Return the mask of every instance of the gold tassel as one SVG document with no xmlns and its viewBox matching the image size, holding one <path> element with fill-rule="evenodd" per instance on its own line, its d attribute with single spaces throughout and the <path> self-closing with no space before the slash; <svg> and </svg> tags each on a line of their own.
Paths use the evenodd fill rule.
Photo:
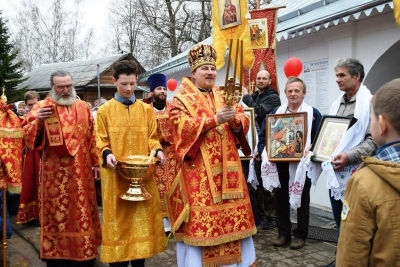
<svg viewBox="0 0 400 267">
<path fill-rule="evenodd" d="M 179 228 L 183 222 L 188 222 L 189 218 L 190 211 L 190 207 L 188 203 L 186 203 L 184 208 L 180 215 L 175 222 L 174 225 L 171 226 L 171 231 L 174 235 Z"/>
<path fill-rule="evenodd" d="M 22 129 L 15 128 L 13 129 L 4 128 L 0 128 L 0 138 L 23 138 L 23 133 Z"/>
<path fill-rule="evenodd" d="M 223 200 L 230 199 L 240 199 L 244 198 L 244 194 L 243 192 L 240 192 L 236 193 L 224 193 L 222 194 L 222 198 Z"/>
</svg>

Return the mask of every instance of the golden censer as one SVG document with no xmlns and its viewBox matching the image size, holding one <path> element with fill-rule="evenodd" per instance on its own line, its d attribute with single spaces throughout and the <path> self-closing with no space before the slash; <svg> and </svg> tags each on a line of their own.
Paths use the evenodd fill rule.
<svg viewBox="0 0 400 267">
<path fill-rule="evenodd" d="M 154 173 L 155 168 L 155 164 L 157 160 L 153 155 L 148 156 L 140 155 L 131 155 L 133 156 L 128 156 L 117 159 L 118 162 L 117 167 L 119 173 L 122 177 L 130 182 L 129 189 L 124 193 L 120 195 L 120 198 L 125 200 L 132 201 L 145 201 L 153 197 L 145 190 L 143 183 L 144 182 L 152 178 Z"/>
</svg>

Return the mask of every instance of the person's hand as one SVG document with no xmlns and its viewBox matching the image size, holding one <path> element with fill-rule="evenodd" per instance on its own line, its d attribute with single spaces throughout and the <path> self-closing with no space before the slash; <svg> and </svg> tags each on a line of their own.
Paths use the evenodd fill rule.
<svg viewBox="0 0 400 267">
<path fill-rule="evenodd" d="M 243 87 L 242 88 L 242 95 L 244 96 L 249 94 L 249 92 L 247 88 Z"/>
<path fill-rule="evenodd" d="M 157 156 L 157 157 L 159 160 L 159 165 L 163 166 L 165 163 L 166 162 L 166 158 L 163 152 L 162 151 L 158 151 Z"/>
<path fill-rule="evenodd" d="M 93 170 L 94 179 L 95 181 L 99 181 L 100 179 L 100 167 L 98 166 L 93 166 L 92 170 Z"/>
<path fill-rule="evenodd" d="M 334 157 L 331 163 L 332 163 L 334 169 L 338 171 L 343 171 L 344 169 L 348 164 L 349 160 L 347 154 L 342 152 L 343 153 L 340 153 Z"/>
<path fill-rule="evenodd" d="M 236 113 L 235 109 L 231 107 L 225 106 L 221 108 L 216 114 L 218 121 L 220 124 L 231 121 L 234 117 Z"/>
<path fill-rule="evenodd" d="M 117 165 L 118 162 L 117 161 L 114 155 L 113 154 L 109 154 L 106 159 L 107 167 L 112 168 L 110 169 L 115 169 Z"/>
<path fill-rule="evenodd" d="M 261 159 L 260 155 L 257 150 L 256 152 L 255 150 L 253 157 L 255 160 L 260 161 Z"/>
<path fill-rule="evenodd" d="M 45 106 L 47 107 L 43 107 L 38 110 L 38 118 L 40 122 L 41 122 L 45 121 L 43 120 L 50 117 L 52 113 L 52 107 L 50 106 Z"/>
</svg>

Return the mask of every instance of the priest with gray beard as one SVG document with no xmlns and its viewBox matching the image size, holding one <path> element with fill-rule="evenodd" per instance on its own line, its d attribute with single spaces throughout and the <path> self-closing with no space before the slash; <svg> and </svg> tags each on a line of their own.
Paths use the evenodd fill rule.
<svg viewBox="0 0 400 267">
<path fill-rule="evenodd" d="M 24 137 L 27 148 L 40 151 L 42 156 L 42 167 L 40 177 L 39 193 L 40 219 L 41 224 L 40 235 L 40 258 L 47 263 L 48 267 L 78 266 L 83 267 L 92 266 L 98 254 L 97 249 L 101 242 L 101 236 L 100 221 L 97 206 L 94 179 L 99 176 L 99 165 L 95 140 L 94 121 L 89 107 L 86 102 L 77 99 L 71 75 L 65 71 L 54 71 L 50 77 L 50 84 L 51 90 L 47 98 L 35 104 L 23 123 Z"/>
</svg>

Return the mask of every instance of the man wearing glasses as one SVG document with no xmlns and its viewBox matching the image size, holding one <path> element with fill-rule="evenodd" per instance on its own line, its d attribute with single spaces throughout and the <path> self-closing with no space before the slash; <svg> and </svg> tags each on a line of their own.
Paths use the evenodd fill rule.
<svg viewBox="0 0 400 267">
<path fill-rule="evenodd" d="M 72 79 L 69 73 L 65 71 L 56 71 L 50 75 L 51 90 L 48 98 L 37 103 L 27 116 L 23 126 L 26 145 L 29 149 L 41 151 L 42 157 L 42 171 L 40 175 L 41 182 L 39 186 L 40 216 L 41 227 L 40 232 L 41 243 L 40 250 L 40 258 L 46 262 L 48 267 L 53 266 L 61 267 L 66 266 L 92 266 L 94 261 L 98 254 L 97 249 L 101 242 L 101 232 L 99 216 L 96 200 L 94 177 L 98 177 L 99 172 L 97 150 L 95 142 L 94 122 L 89 107 L 86 102 L 77 99 Z"/>
</svg>

